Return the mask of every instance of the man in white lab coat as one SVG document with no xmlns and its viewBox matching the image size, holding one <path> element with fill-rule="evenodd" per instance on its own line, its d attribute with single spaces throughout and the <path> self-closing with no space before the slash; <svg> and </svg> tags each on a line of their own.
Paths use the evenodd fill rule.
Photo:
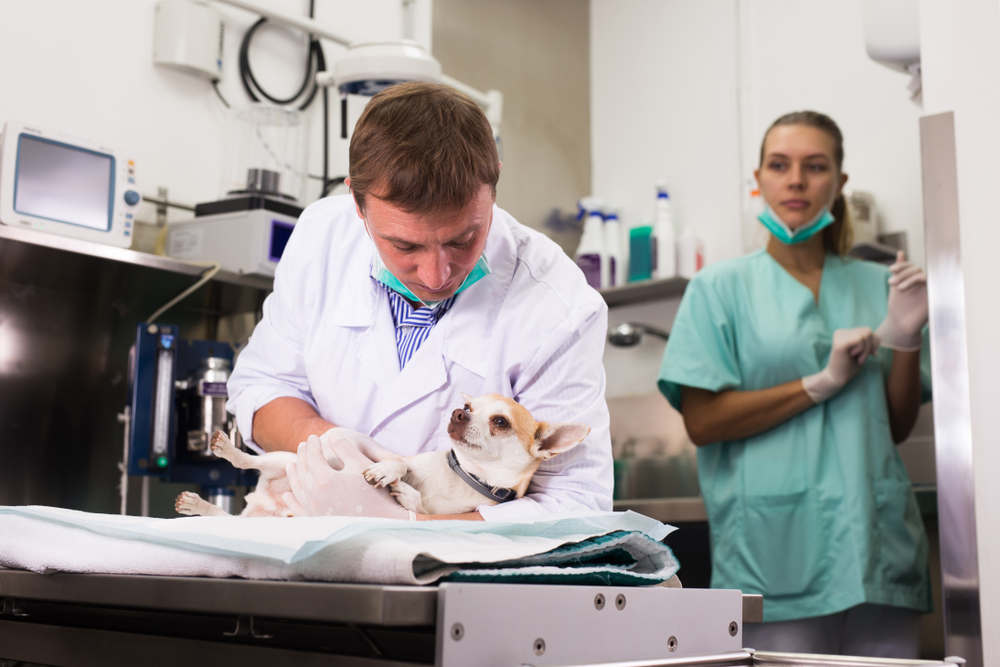
<svg viewBox="0 0 1000 667">
<path fill-rule="evenodd" d="M 446 86 L 418 83 L 397 85 L 372 98 L 358 122 L 350 144 L 350 195 L 325 198 L 309 206 L 299 219 L 276 272 L 273 291 L 264 304 L 263 316 L 229 380 L 229 405 L 247 442 L 264 450 L 299 451 L 299 467 L 303 467 L 307 439 L 338 426 L 368 435 L 383 447 L 402 456 L 451 447 L 446 429 L 452 411 L 465 403 L 460 394 L 502 393 L 524 405 L 538 421 L 586 423 L 593 429 L 581 445 L 541 465 L 524 498 L 447 518 L 507 520 L 566 510 L 611 510 L 613 476 L 603 358 L 608 308 L 575 265 L 550 239 L 525 227 L 493 203 L 500 167 L 491 127 L 480 109 L 466 96 Z M 342 490 L 340 498 L 324 497 L 304 486 L 296 494 L 308 514 L 352 514 L 354 509 L 370 516 L 399 516 L 400 509 L 383 490 L 358 482 L 357 469 L 334 485 Z"/>
</svg>

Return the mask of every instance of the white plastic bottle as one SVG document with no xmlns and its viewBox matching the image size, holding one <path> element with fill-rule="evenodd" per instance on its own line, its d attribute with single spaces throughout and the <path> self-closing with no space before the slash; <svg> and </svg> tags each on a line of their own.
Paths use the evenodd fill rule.
<svg viewBox="0 0 1000 667">
<path fill-rule="evenodd" d="M 677 275 L 690 280 L 704 265 L 704 252 L 702 244 L 690 225 L 685 225 L 677 240 Z"/>
<path fill-rule="evenodd" d="M 593 288 L 598 289 L 602 288 L 602 276 L 607 270 L 608 263 L 604 247 L 604 238 L 602 209 L 603 205 L 599 199 L 592 197 L 587 197 L 579 201 L 579 206 L 585 217 L 583 232 L 580 243 L 575 254 L 575 261 L 583 272 L 587 281 Z"/>
<path fill-rule="evenodd" d="M 657 183 L 657 192 L 656 209 L 653 230 L 654 242 L 653 277 L 657 279 L 665 279 L 677 276 L 675 232 L 672 218 L 671 203 L 664 183 Z"/>
<path fill-rule="evenodd" d="M 604 248 L 607 259 L 608 269 L 607 273 L 608 281 L 605 285 L 602 281 L 602 287 L 623 286 L 627 281 L 626 277 L 627 273 L 628 259 L 623 249 L 622 237 L 623 233 L 619 217 L 619 208 L 612 206 L 607 206 L 604 211 Z"/>
</svg>

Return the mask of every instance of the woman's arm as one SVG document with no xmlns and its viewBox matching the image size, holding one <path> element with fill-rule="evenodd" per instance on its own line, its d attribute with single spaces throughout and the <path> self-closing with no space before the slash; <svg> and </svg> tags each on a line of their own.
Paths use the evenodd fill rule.
<svg viewBox="0 0 1000 667">
<path fill-rule="evenodd" d="M 920 408 L 921 389 L 920 366 L 920 349 L 912 351 L 894 351 L 892 364 L 885 386 L 891 433 L 894 443 L 899 444 L 907 438 L 914 427 Z"/>
<path fill-rule="evenodd" d="M 768 389 L 749 391 L 730 390 L 717 393 L 688 386 L 682 386 L 682 413 L 689 437 L 698 446 L 719 442 L 745 439 L 770 429 L 816 405 L 804 390 L 802 380 L 795 380 Z"/>
</svg>

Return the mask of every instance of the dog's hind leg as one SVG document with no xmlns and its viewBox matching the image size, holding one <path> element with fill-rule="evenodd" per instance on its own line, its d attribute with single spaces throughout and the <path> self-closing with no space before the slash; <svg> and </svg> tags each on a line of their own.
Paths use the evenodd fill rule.
<svg viewBox="0 0 1000 667">
<path fill-rule="evenodd" d="M 197 494 L 185 491 L 178 496 L 175 502 L 175 509 L 178 513 L 188 515 L 215 516 L 232 516 L 219 507 L 204 500 Z"/>
<path fill-rule="evenodd" d="M 221 431 L 215 431 L 211 437 L 210 446 L 213 453 L 220 458 L 228 461 L 237 468 L 260 470 L 263 477 L 281 477 L 285 475 L 285 468 L 287 464 L 296 460 L 296 455 L 290 452 L 271 452 L 261 455 L 251 455 L 235 447 L 227 435 Z"/>
</svg>

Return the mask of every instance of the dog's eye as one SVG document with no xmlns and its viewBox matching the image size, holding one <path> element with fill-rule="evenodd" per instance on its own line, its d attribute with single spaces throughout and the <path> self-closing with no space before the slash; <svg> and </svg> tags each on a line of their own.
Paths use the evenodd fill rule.
<svg viewBox="0 0 1000 667">
<path fill-rule="evenodd" d="M 466 403 L 463 408 L 465 412 L 470 413 L 471 413 L 471 405 L 468 403 Z"/>
<path fill-rule="evenodd" d="M 495 425 L 499 428 L 506 428 L 510 425 L 507 419 L 501 416 L 496 416 L 493 421 Z"/>
</svg>

